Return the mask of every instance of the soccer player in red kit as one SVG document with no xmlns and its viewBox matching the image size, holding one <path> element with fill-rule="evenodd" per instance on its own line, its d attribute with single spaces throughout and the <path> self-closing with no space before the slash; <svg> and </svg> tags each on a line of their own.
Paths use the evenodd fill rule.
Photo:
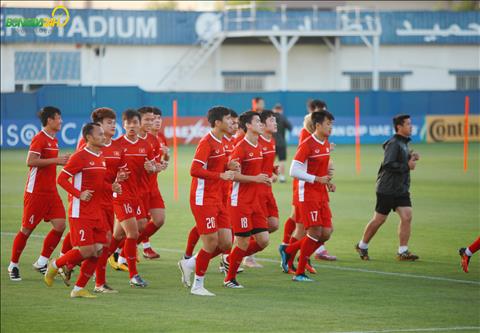
<svg viewBox="0 0 480 333">
<path fill-rule="evenodd" d="M 203 245 L 196 257 L 192 257 L 188 259 L 182 258 L 178 264 L 182 274 L 182 281 L 186 286 L 190 286 L 190 275 L 195 267 L 195 277 L 191 289 L 191 294 L 202 296 L 216 296 L 204 287 L 204 276 L 207 270 L 210 259 L 223 252 L 226 248 L 231 247 L 231 237 L 230 224 L 227 216 L 221 211 L 225 208 L 222 203 L 223 183 L 233 179 L 235 172 L 227 169 L 229 167 L 222 139 L 232 125 L 230 111 L 227 107 L 217 106 L 210 109 L 207 116 L 212 130 L 201 139 L 196 150 L 190 171 L 192 178 L 190 194 L 190 205 Z"/>
<path fill-rule="evenodd" d="M 223 136 L 222 141 L 227 159 L 229 158 L 234 148 L 233 136 L 238 129 L 238 115 L 233 109 L 229 110 L 232 122 L 232 126 L 228 128 L 228 133 Z M 190 231 L 188 236 L 184 259 L 192 258 L 194 249 L 200 237 L 196 224 Z M 231 182 L 223 182 L 223 191 L 222 198 L 224 208 L 220 213 L 220 218 L 230 220 L 228 213 L 228 204 L 231 188 Z M 231 244 L 229 245 L 225 241 L 224 247 L 225 249 L 221 258 L 219 270 L 225 273 L 228 271 L 228 256 L 231 250 Z M 221 232 L 227 232 L 232 230 L 226 228 L 222 228 Z M 239 267 L 238 272 L 242 272 L 243 268 Z M 239 164 L 237 163 L 231 166 L 234 168 Z M 231 238 L 233 238 L 233 234 L 231 234 Z"/>
<path fill-rule="evenodd" d="M 127 179 L 122 182 L 122 193 L 114 197 L 114 211 L 119 223 L 115 224 L 114 235 L 110 249 L 115 247 L 114 241 L 126 237 L 124 248 L 130 279 L 130 285 L 136 287 L 146 287 L 147 283 L 140 276 L 137 271 L 137 255 L 136 251 L 137 247 L 137 241 L 139 237 L 139 230 L 138 219 L 146 217 L 142 203 L 139 197 L 141 193 L 141 182 L 146 173 L 156 173 L 156 167 L 154 161 L 155 156 L 152 146 L 147 142 L 138 138 L 141 118 L 139 113 L 135 110 L 130 109 L 123 112 L 122 117 L 123 126 L 126 133 L 116 141 L 123 148 L 126 165 L 130 173 Z"/>
<path fill-rule="evenodd" d="M 329 239 L 333 230 L 329 205 L 328 188 L 334 192 L 336 186 L 330 182 L 331 178 L 329 174 L 330 146 L 328 138 L 331 133 L 334 116 L 327 111 L 312 112 L 311 118 L 315 129 L 314 133 L 300 144 L 291 165 L 290 175 L 299 180 L 298 185 L 294 194 L 298 199 L 298 207 L 299 218 L 307 232 L 304 238 L 287 246 L 283 245 L 280 249 L 283 271 L 288 272 L 288 260 L 294 248 L 299 247 L 300 251 L 299 263 L 292 281 L 300 282 L 313 281 L 305 273 L 305 267 L 310 257 L 319 246 Z"/>
<path fill-rule="evenodd" d="M 480 237 L 478 237 L 471 245 L 465 248 L 460 248 L 459 250 L 459 254 L 461 257 L 461 264 L 462 268 L 465 273 L 468 273 L 468 268 L 471 256 L 475 253 L 480 249 Z"/>
<path fill-rule="evenodd" d="M 26 162 L 30 168 L 24 194 L 24 205 L 22 225 L 13 242 L 12 253 L 8 271 L 11 281 L 21 281 L 19 266 L 19 260 L 31 233 L 41 221 L 50 222 L 53 227 L 44 240 L 41 255 L 33 265 L 34 269 L 44 274 L 46 270 L 49 257 L 60 241 L 65 227 L 65 210 L 56 186 L 56 166 L 66 164 L 70 155 L 59 156 L 58 141 L 55 137 L 56 133 L 60 131 L 62 123 L 61 113 L 58 108 L 51 106 L 46 106 L 39 111 L 38 115 L 42 124 L 42 130 L 32 138 Z"/>
<path fill-rule="evenodd" d="M 143 243 L 143 256 L 147 259 L 155 259 L 160 258 L 159 254 L 151 248 L 149 238 L 163 226 L 165 221 L 165 206 L 163 198 L 159 191 L 157 173 L 146 174 L 144 185 L 143 204 L 151 221 L 144 220 L 139 223 L 146 223 L 142 228 L 142 232 L 138 240 Z M 166 169 L 168 163 L 160 159 L 163 153 L 159 140 L 155 134 L 151 133 L 154 124 L 156 115 L 161 111 L 158 108 L 146 106 L 137 110 L 141 116 L 141 125 L 139 134 L 139 138 L 148 142 L 153 147 L 155 159 L 156 172 L 160 172 Z"/>
<path fill-rule="evenodd" d="M 224 281 L 224 286 L 230 288 L 244 288 L 236 280 L 237 269 L 245 256 L 251 255 L 262 250 L 267 246 L 269 241 L 268 224 L 259 201 L 259 196 L 261 189 L 259 184 L 270 185 L 272 180 L 266 174 L 262 173 L 263 159 L 262 149 L 258 141 L 259 135 L 263 133 L 263 126 L 258 113 L 251 111 L 243 113 L 240 117 L 240 126 L 245 132 L 245 138 L 236 145 L 230 157 L 231 160 L 239 163 L 241 172 L 236 174 L 232 188 L 230 199 L 230 214 L 232 229 L 236 237 L 236 245 L 233 249 L 229 257 L 229 267 L 227 275 Z"/>
<path fill-rule="evenodd" d="M 82 130 L 82 135 L 86 143 L 85 147 L 73 154 L 58 177 L 58 184 L 69 193 L 69 220 L 71 241 L 74 248 L 70 250 L 61 257 L 52 261 L 49 265 L 44 279 L 47 286 L 52 286 L 59 267 L 82 263 L 79 276 L 71 293 L 71 297 L 77 297 L 92 298 L 96 297 L 84 289 L 90 278 L 96 269 L 98 257 L 107 242 L 106 231 L 101 211 L 101 202 L 105 188 L 121 194 L 121 186 L 117 183 L 110 183 L 105 180 L 106 170 L 106 163 L 101 151 L 105 144 L 105 135 L 102 127 L 96 123 L 87 123 Z"/>
<path fill-rule="evenodd" d="M 295 242 L 301 239 L 305 236 L 305 230 L 302 221 L 296 216 L 298 211 L 297 204 L 298 206 L 298 199 L 294 194 L 292 204 L 292 213 L 285 223 L 284 228 L 284 235 L 282 245 L 287 245 Z M 311 118 L 311 113 L 318 111 L 327 111 L 327 106 L 325 102 L 320 100 L 309 100 L 307 104 L 307 109 L 308 113 L 305 117 L 304 121 L 304 125 L 299 134 L 299 144 L 312 135 L 315 130 Z M 336 260 L 336 256 L 330 255 L 323 244 L 315 251 L 315 259 L 322 260 L 332 261 Z M 306 268 L 310 273 L 315 274 L 316 272 L 315 268 L 308 262 Z M 294 270 L 293 263 L 296 253 L 293 253 L 290 257 L 291 268 L 293 269 L 288 271 L 292 273 Z M 293 193 L 296 193 L 298 185 L 298 179 L 293 179 Z M 333 176 L 333 164 L 331 159 L 330 161 L 329 171 L 330 176 Z"/>
</svg>

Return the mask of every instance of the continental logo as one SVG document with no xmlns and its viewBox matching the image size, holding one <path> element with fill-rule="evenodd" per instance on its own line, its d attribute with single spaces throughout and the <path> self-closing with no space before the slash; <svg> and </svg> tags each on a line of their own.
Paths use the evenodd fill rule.
<svg viewBox="0 0 480 333">
<path fill-rule="evenodd" d="M 426 115 L 427 137 L 427 143 L 444 142 L 463 142 L 464 138 L 465 123 L 465 119 L 463 115 Z M 469 140 L 475 142 L 480 142 L 480 115 L 469 115 L 469 124 L 468 128 Z"/>
</svg>

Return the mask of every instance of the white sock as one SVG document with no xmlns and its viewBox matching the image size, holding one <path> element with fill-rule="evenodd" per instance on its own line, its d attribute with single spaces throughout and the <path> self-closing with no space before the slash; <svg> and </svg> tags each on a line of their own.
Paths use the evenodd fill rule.
<svg viewBox="0 0 480 333">
<path fill-rule="evenodd" d="M 143 249 L 145 249 L 152 247 L 151 246 L 150 242 L 144 242 L 142 243 Z"/>
<path fill-rule="evenodd" d="M 48 262 L 48 258 L 43 256 L 39 256 L 39 257 L 36 262 L 37 266 L 45 266 Z"/>
<path fill-rule="evenodd" d="M 358 245 L 360 249 L 368 249 L 368 243 L 363 242 L 363 240 L 360 240 L 359 244 Z"/>
<path fill-rule="evenodd" d="M 408 246 L 399 246 L 398 253 L 400 254 L 406 252 L 408 250 Z"/>
<path fill-rule="evenodd" d="M 18 267 L 18 263 L 16 263 L 10 262 L 9 266 L 8 267 L 8 271 L 10 271 L 15 267 L 19 268 Z"/>
<path fill-rule="evenodd" d="M 315 251 L 316 254 L 320 254 L 325 251 L 326 251 L 325 247 L 326 246 L 322 245 Z"/>
<path fill-rule="evenodd" d="M 53 260 L 52 263 L 52 267 L 56 269 L 58 269 L 58 266 L 56 264 L 56 260 Z"/>
<path fill-rule="evenodd" d="M 468 247 L 467 247 L 465 251 L 465 254 L 470 257 L 473 255 L 473 254 Z"/>
<path fill-rule="evenodd" d="M 204 286 L 204 276 L 201 276 L 195 275 L 194 281 L 192 286 L 192 290 L 194 288 L 203 288 Z"/>
<path fill-rule="evenodd" d="M 186 263 L 187 267 L 193 270 L 195 269 L 196 263 L 196 256 L 194 256 L 190 257 L 190 258 L 186 260 Z"/>
<path fill-rule="evenodd" d="M 127 262 L 126 258 L 125 258 L 121 256 L 119 256 L 118 259 L 118 264 L 123 264 L 127 263 Z"/>
<path fill-rule="evenodd" d="M 77 292 L 83 289 L 82 287 L 78 287 L 76 284 L 73 289 L 73 291 Z"/>
</svg>

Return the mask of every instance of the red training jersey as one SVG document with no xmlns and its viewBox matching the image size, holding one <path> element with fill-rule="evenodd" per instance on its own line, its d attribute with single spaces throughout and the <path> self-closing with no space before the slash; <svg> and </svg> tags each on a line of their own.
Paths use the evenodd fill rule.
<svg viewBox="0 0 480 333">
<path fill-rule="evenodd" d="M 262 173 L 266 174 L 270 177 L 272 177 L 274 169 L 275 155 L 276 152 L 275 147 L 275 141 L 273 137 L 273 135 L 268 141 L 264 136 L 260 135 L 258 139 L 258 141 L 261 147 L 263 156 Z"/>
<path fill-rule="evenodd" d="M 24 193 L 39 194 L 44 195 L 58 193 L 56 185 L 56 164 L 51 164 L 44 167 L 30 167 Z M 36 154 L 42 159 L 57 158 L 59 151 L 57 138 L 51 136 L 43 129 L 33 137 L 29 149 L 29 154 Z"/>
<path fill-rule="evenodd" d="M 307 168 L 307 173 L 320 177 L 327 176 L 328 174 L 328 167 L 330 156 L 330 145 L 327 139 L 323 142 L 319 140 L 313 135 L 303 141 L 297 149 L 294 160 L 304 164 Z M 317 201 L 328 201 L 328 193 L 326 185 L 316 182 L 312 184 L 298 179 L 298 185 L 294 194 L 294 201 L 300 202 Z"/>
<path fill-rule="evenodd" d="M 60 185 L 66 189 L 68 193 L 69 207 L 69 217 L 73 218 L 88 219 L 100 219 L 101 205 L 102 197 L 105 187 L 109 185 L 105 183 L 106 165 L 105 160 L 101 152 L 97 154 L 85 147 L 71 156 L 68 162 L 62 170 L 63 175 L 61 174 L 58 181 Z M 90 190 L 94 191 L 90 201 L 84 201 L 80 200 L 80 193 L 86 190 Z M 72 177 L 72 183 L 64 182 L 68 177 Z"/>
<path fill-rule="evenodd" d="M 160 161 L 160 145 L 157 137 L 150 133 L 145 133 L 147 134 L 143 138 L 139 136 L 139 139 L 145 141 L 152 147 L 153 151 L 154 158 L 156 162 Z M 157 172 L 153 173 L 145 173 L 142 180 L 142 184 L 143 192 L 148 192 L 153 187 L 157 186 Z"/>
<path fill-rule="evenodd" d="M 255 176 L 262 173 L 263 157 L 261 147 L 259 143 L 253 145 L 246 137 L 236 145 L 230 157 L 231 160 L 236 160 L 240 163 L 241 169 L 241 174 Z M 231 206 L 249 205 L 257 199 L 259 184 L 255 183 L 247 183 L 233 182 L 230 202 Z"/>
<path fill-rule="evenodd" d="M 222 140 L 217 139 L 211 131 L 200 140 L 195 153 L 190 172 L 192 177 L 190 196 L 190 201 L 191 205 L 201 206 L 208 205 L 216 205 L 222 202 L 224 181 L 220 177 L 220 173 L 224 172 L 226 168 L 227 160 L 224 147 Z"/>
<path fill-rule="evenodd" d="M 159 154 L 159 158 L 160 160 L 163 155 L 163 152 L 161 148 L 165 147 L 169 147 L 168 146 L 167 140 L 163 132 L 158 132 L 156 137 L 160 147 Z"/>
<path fill-rule="evenodd" d="M 142 140 L 137 137 L 135 141 L 132 141 L 124 135 L 115 141 L 123 151 L 124 157 L 127 167 L 130 172 L 129 177 L 121 183 L 122 187 L 122 194 L 115 197 L 119 200 L 134 198 L 138 198 L 142 190 L 142 180 L 146 176 L 147 172 L 144 167 L 145 160 L 153 160 L 155 156 L 152 146 L 144 140 Z"/>
</svg>

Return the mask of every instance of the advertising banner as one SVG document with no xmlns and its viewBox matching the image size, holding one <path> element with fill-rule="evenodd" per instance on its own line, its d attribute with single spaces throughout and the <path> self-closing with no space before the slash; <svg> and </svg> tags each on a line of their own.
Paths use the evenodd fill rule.
<svg viewBox="0 0 480 333">
<path fill-rule="evenodd" d="M 465 119 L 464 115 L 426 115 L 426 125 L 427 131 L 426 140 L 428 143 L 447 142 L 463 142 L 465 133 Z M 468 127 L 469 141 L 480 142 L 480 115 L 470 115 Z"/>
</svg>

